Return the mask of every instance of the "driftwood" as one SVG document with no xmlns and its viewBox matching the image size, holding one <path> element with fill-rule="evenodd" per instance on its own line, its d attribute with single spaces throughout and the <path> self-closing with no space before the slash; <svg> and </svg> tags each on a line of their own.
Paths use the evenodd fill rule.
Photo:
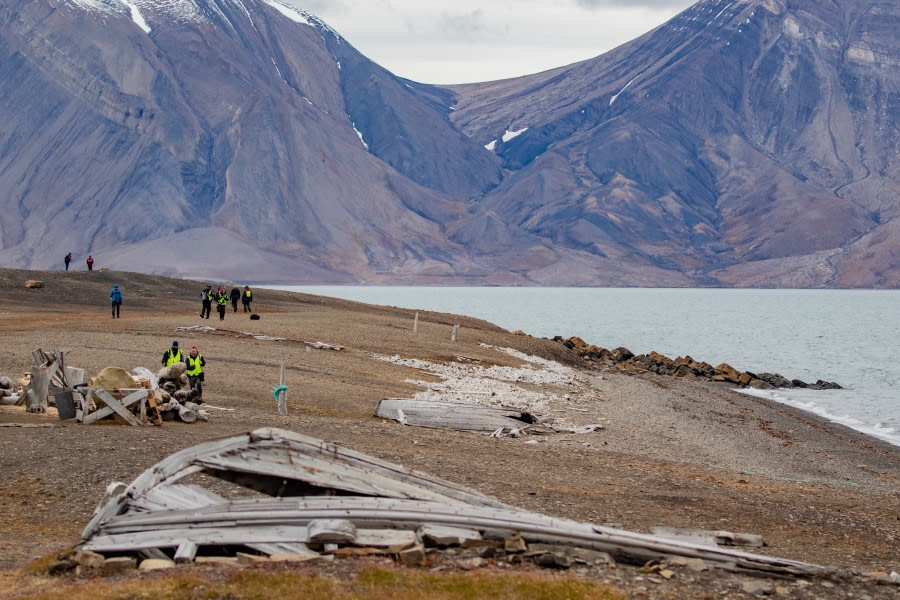
<svg viewBox="0 0 900 600">
<path fill-rule="evenodd" d="M 455 484 L 313 438 L 277 429 L 260 429 L 250 433 L 185 449 L 154 465 L 99 508 L 83 532 L 80 549 L 113 554 L 128 553 L 146 555 L 163 551 L 185 562 L 201 550 L 208 555 L 218 546 L 244 548 L 267 555 L 365 552 L 377 547 L 393 553 L 420 553 L 425 544 L 437 546 L 489 539 L 528 555 L 543 555 L 549 546 L 608 553 L 619 560 L 637 564 L 674 557 L 700 559 L 724 569 L 773 576 L 813 576 L 828 571 L 821 566 L 592 525 L 530 512 L 507 505 Z M 268 495 L 269 499 L 253 495 L 225 498 L 198 486 L 179 483 L 183 478 L 202 472 Z"/>
<path fill-rule="evenodd" d="M 0 390 L 0 405 L 18 405 L 20 402 L 20 396 L 13 393 L 9 390 Z"/>
<path fill-rule="evenodd" d="M 48 399 L 52 373 L 52 367 L 39 366 L 32 369 L 30 382 L 22 397 L 26 400 L 26 411 L 30 413 L 46 413 L 48 406 Z"/>
<path fill-rule="evenodd" d="M 171 365 L 160 370 L 160 371 L 157 375 L 159 379 L 176 380 L 180 380 L 180 378 L 186 374 L 187 365 L 182 362 L 176 362 Z"/>
<path fill-rule="evenodd" d="M 376 416 L 396 420 L 403 424 L 435 428 L 441 428 L 472 432 L 493 433 L 500 429 L 505 429 L 531 433 L 552 433 L 553 430 L 536 424 L 536 419 L 532 414 L 515 409 L 445 401 L 424 401 L 400 398 L 385 398 L 380 401 L 376 409 Z"/>
</svg>

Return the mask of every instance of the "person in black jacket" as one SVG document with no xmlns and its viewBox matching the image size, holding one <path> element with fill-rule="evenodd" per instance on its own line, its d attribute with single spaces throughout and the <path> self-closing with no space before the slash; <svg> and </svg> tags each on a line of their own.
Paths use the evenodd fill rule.
<svg viewBox="0 0 900 600">
<path fill-rule="evenodd" d="M 69 270 L 69 266 L 72 259 L 72 255 L 71 252 L 65 256 L 64 260 L 65 266 L 65 270 L 67 271 Z"/>
<path fill-rule="evenodd" d="M 252 293 L 249 286 L 245 286 L 242 296 L 243 312 L 251 312 Z"/>
<path fill-rule="evenodd" d="M 200 317 L 203 318 L 209 319 L 210 315 L 212 302 L 214 298 L 214 294 L 212 290 L 210 285 L 207 285 L 205 289 L 201 293 L 201 297 L 202 305 Z"/>
<path fill-rule="evenodd" d="M 233 312 L 236 312 L 239 299 L 241 298 L 241 293 L 238 286 L 234 285 L 230 293 L 230 301 L 233 308 Z"/>
<path fill-rule="evenodd" d="M 162 364 L 164 367 L 168 367 L 173 364 L 180 362 L 184 362 L 183 357 L 183 352 L 180 350 L 178 341 L 174 340 L 170 348 L 165 351 L 162 357 Z"/>
</svg>

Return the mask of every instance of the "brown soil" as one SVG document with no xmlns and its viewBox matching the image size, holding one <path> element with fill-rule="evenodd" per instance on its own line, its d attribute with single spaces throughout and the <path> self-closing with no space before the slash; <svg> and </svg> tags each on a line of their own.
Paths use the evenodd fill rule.
<svg viewBox="0 0 900 600">
<path fill-rule="evenodd" d="M 136 428 L 111 423 L 88 426 L 59 421 L 55 413 L 32 415 L 17 407 L 0 407 L 0 423 L 43 424 L 51 427 L 0 427 L 0 582 L 11 580 L 12 570 L 43 554 L 75 542 L 110 481 L 129 481 L 164 457 L 186 446 L 264 426 L 281 427 L 330 441 L 460 483 L 529 510 L 648 532 L 653 525 L 760 533 L 769 544 L 762 553 L 862 571 L 900 572 L 900 449 L 808 414 L 713 385 L 655 376 L 629 376 L 615 372 L 583 371 L 591 386 L 569 393 L 571 405 L 551 409 L 586 423 L 608 418 L 606 429 L 589 435 L 553 435 L 527 446 L 526 441 L 403 426 L 372 416 L 379 398 L 411 396 L 419 389 L 406 379 L 424 379 L 419 371 L 375 360 L 372 352 L 449 363 L 461 354 L 491 364 L 519 365 L 515 358 L 479 344 L 503 347 L 581 367 L 577 358 L 559 343 L 506 332 L 491 324 L 469 318 L 421 312 L 418 334 L 412 334 L 412 311 L 292 293 L 257 290 L 253 310 L 263 317 L 257 322 L 229 309 L 224 322 L 198 319 L 200 283 L 123 272 L 35 272 L 0 270 L 0 282 L 6 300 L 0 312 L 0 374 L 16 378 L 32 367 L 32 349 L 69 348 L 68 363 L 92 374 L 107 366 L 158 368 L 163 351 L 177 338 L 184 349 L 196 343 L 207 360 L 206 402 L 234 411 L 212 411 L 211 422 Z M 584 575 L 613 583 L 626 592 L 655 597 L 716 596 L 723 590 L 741 594 L 739 576 L 695 574 L 648 584 L 635 569 L 621 567 Z M 826 585 L 792 582 L 782 583 L 787 597 L 891 597 L 899 588 L 855 579 Z M 175 328 L 200 324 L 289 338 L 285 342 L 261 341 L 235 334 L 181 334 Z M 272 394 L 282 362 L 287 370 L 289 416 L 278 416 Z M 124 291 L 122 319 L 111 319 L 106 295 L 115 281 Z M 344 351 L 308 350 L 305 341 L 342 345 Z M 25 289 L 25 279 L 43 279 L 43 289 Z M 450 343 L 450 327 L 461 323 L 459 342 Z"/>
</svg>

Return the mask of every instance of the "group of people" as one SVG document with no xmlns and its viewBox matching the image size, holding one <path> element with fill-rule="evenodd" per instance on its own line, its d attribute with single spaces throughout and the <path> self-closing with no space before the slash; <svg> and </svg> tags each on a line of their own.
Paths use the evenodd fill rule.
<svg viewBox="0 0 900 600">
<path fill-rule="evenodd" d="M 209 318 L 213 301 L 217 306 L 217 310 L 220 320 L 224 320 L 227 305 L 230 301 L 233 312 L 237 312 L 238 301 L 242 302 L 244 312 L 251 312 L 251 304 L 253 297 L 252 291 L 248 285 L 241 291 L 237 285 L 232 287 L 230 294 L 226 293 L 224 288 L 220 286 L 214 293 L 211 286 L 207 285 L 201 293 L 201 318 Z M 123 294 L 119 285 L 115 283 L 109 294 L 112 310 L 112 318 L 120 318 L 120 311 L 123 300 Z"/>
<path fill-rule="evenodd" d="M 64 258 L 65 270 L 68 271 L 70 264 L 72 260 L 72 252 L 68 252 Z M 92 271 L 93 269 L 94 260 L 90 254 L 86 259 L 86 263 L 88 271 Z"/>
<path fill-rule="evenodd" d="M 162 358 L 162 366 L 168 367 L 175 363 L 184 362 L 187 368 L 186 373 L 189 379 L 189 384 L 192 389 L 196 390 L 196 399 L 202 402 L 200 399 L 202 395 L 202 383 L 205 379 L 203 368 L 205 367 L 206 362 L 196 346 L 191 346 L 188 356 L 184 356 L 182 351 L 179 347 L 179 342 L 175 340 L 170 348 L 165 351 Z"/>
<path fill-rule="evenodd" d="M 212 305 L 214 301 L 217 306 L 217 310 L 220 320 L 224 320 L 227 305 L 230 303 L 233 309 L 233 312 L 237 312 L 238 301 L 242 302 L 244 312 L 251 312 L 251 304 L 253 297 L 251 289 L 246 285 L 242 292 L 237 285 L 234 285 L 229 293 L 220 285 L 215 293 L 209 284 L 201 292 L 201 318 L 209 319 Z"/>
</svg>

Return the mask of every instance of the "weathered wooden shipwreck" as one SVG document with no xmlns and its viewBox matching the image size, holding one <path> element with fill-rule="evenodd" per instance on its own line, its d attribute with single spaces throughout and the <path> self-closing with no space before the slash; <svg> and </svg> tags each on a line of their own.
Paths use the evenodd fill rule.
<svg viewBox="0 0 900 600">
<path fill-rule="evenodd" d="M 422 557 L 426 546 L 498 547 L 508 553 L 527 552 L 529 547 L 607 553 L 617 561 L 639 564 L 652 560 L 680 557 L 698 559 L 723 568 L 760 574 L 808 576 L 827 570 L 816 565 L 643 534 L 529 512 L 494 500 L 477 492 L 340 446 L 288 431 L 267 428 L 225 439 L 201 444 L 176 453 L 144 472 L 128 486 L 114 483 L 83 533 L 80 549 L 110 556 L 131 555 L 188 562 L 199 556 L 233 556 L 237 553 L 318 557 L 331 554 L 419 552 Z M 232 483 L 241 494 L 227 497 L 186 479 L 200 479 L 216 484 L 216 478 Z"/>
</svg>

